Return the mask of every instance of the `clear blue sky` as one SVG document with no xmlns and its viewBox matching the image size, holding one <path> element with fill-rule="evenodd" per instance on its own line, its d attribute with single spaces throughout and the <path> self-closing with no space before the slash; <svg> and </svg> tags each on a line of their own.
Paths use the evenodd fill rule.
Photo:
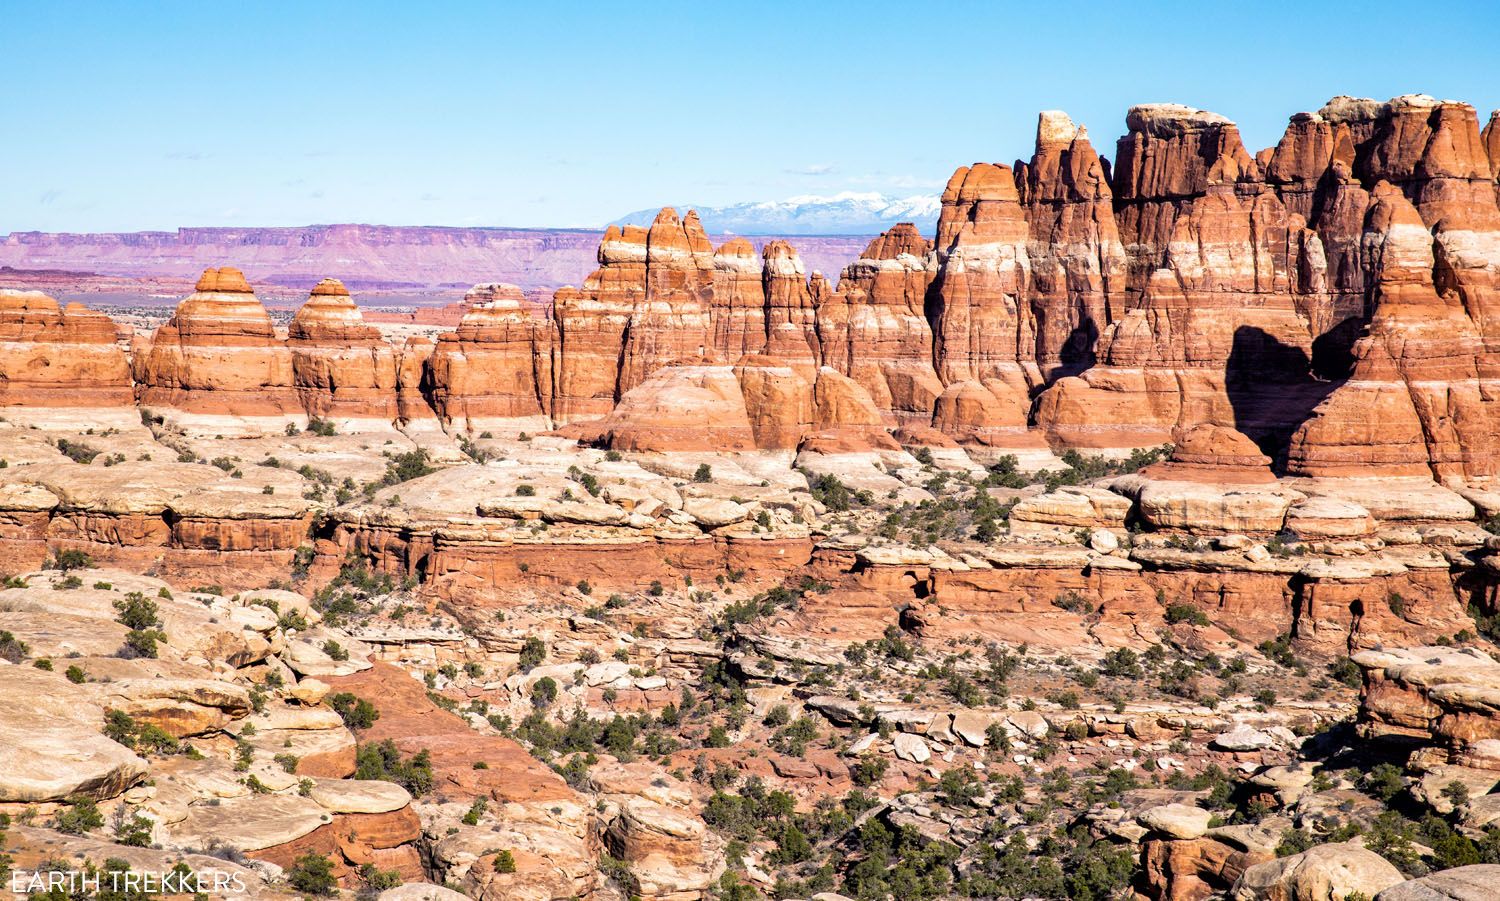
<svg viewBox="0 0 1500 901">
<path fill-rule="evenodd" d="M 1252 151 L 1275 142 L 1290 115 L 1341 93 L 1379 97 L 1417 91 L 1472 102 L 1485 118 L 1500 101 L 1500 11 L 1493 0 L 1442 2 L 1079 3 L 761 2 L 497 3 L 51 2 L 0 0 L 0 59 L 5 69 L 5 137 L 0 140 L 0 230 L 103 231 L 202 225 L 286 225 L 348 221 L 396 224 L 573 226 L 597 224 L 632 210 L 670 202 L 718 204 L 848 190 L 934 194 L 957 164 L 1030 156 L 1037 110 L 1060 107 L 1088 126 L 1097 146 L 1110 156 L 1131 103 L 1172 100 L 1214 110 L 1238 121 Z"/>
</svg>

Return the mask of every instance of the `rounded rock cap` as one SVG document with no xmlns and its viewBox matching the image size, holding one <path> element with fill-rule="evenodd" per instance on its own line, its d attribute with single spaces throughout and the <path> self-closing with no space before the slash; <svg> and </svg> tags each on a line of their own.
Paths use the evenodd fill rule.
<svg viewBox="0 0 1500 901">
<path fill-rule="evenodd" d="M 194 288 L 199 292 L 232 293 L 253 293 L 242 272 L 235 267 L 206 268 Z"/>
<path fill-rule="evenodd" d="M 323 278 L 313 287 L 310 293 L 311 296 L 350 296 L 350 292 L 340 280 L 335 278 Z"/>
</svg>

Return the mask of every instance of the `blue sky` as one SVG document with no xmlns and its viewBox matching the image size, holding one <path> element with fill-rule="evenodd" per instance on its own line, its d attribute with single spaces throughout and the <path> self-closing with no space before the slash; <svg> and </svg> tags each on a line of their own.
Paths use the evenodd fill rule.
<svg viewBox="0 0 1500 901">
<path fill-rule="evenodd" d="M 861 189 L 899 196 L 935 192 L 958 164 L 1030 156 L 1037 110 L 1061 107 L 1082 123 L 1109 156 L 1131 103 L 1172 100 L 1214 110 L 1238 121 L 1252 151 L 1276 142 L 1289 115 L 1340 93 L 1380 97 L 1415 91 L 1465 100 L 1487 113 L 1500 104 L 1500 11 L 1490 2 L 1118 3 L 719 2 L 545 3 L 83 3 L 0 0 L 0 59 L 4 59 L 6 135 L 0 142 L 0 230 L 92 231 L 338 222 L 587 227 L 639 208 L 684 200 L 714 205 Z"/>
</svg>

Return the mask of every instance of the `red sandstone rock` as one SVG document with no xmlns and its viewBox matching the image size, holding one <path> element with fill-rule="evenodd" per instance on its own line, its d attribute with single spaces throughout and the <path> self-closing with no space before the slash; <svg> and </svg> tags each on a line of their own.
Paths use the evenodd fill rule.
<svg viewBox="0 0 1500 901">
<path fill-rule="evenodd" d="M 335 279 L 323 279 L 313 289 L 308 300 L 293 318 L 288 331 L 294 378 L 303 407 L 311 416 L 341 420 L 374 419 L 389 423 L 397 418 L 395 352 L 382 338 L 377 328 L 364 324 L 360 311 L 341 282 Z"/>
<path fill-rule="evenodd" d="M 1365 264 L 1376 276 L 1373 319 L 1352 350 L 1357 360 L 1353 375 L 1320 405 L 1292 439 L 1288 463 L 1289 474 L 1317 476 L 1434 476 L 1457 481 L 1494 474 L 1494 455 L 1485 450 L 1493 436 L 1493 425 L 1478 382 L 1482 342 L 1458 295 L 1437 293 L 1433 279 L 1433 241 L 1415 208 L 1397 188 L 1384 182 L 1376 186 L 1365 244 Z"/>
<path fill-rule="evenodd" d="M 427 378 L 435 411 L 444 420 L 470 431 L 543 431 L 550 427 L 548 415 L 553 387 L 551 359 L 552 323 L 532 317 L 525 307 L 521 290 L 513 285 L 493 284 L 478 286 L 465 297 L 471 304 L 455 332 L 441 334 L 428 362 Z"/>
<path fill-rule="evenodd" d="M 768 341 L 783 325 L 791 325 L 796 335 L 807 344 L 810 353 L 815 360 L 820 360 L 822 351 L 816 330 L 816 309 L 826 292 L 826 283 L 818 272 L 814 272 L 810 282 L 803 263 L 796 250 L 785 241 L 778 240 L 767 243 L 763 250 L 762 284 L 766 307 L 765 317 Z"/>
<path fill-rule="evenodd" d="M 601 442 L 612 449 L 632 451 L 747 451 L 757 446 L 741 389 L 730 367 L 709 365 L 676 365 L 657 370 L 640 385 L 625 394 L 614 410 L 597 425 Z"/>
<path fill-rule="evenodd" d="M 1293 433 L 1360 356 L 1360 373 L 1397 370 L 1401 378 L 1354 379 L 1340 393 L 1368 392 L 1374 382 L 1423 386 L 1410 403 L 1388 389 L 1351 404 L 1349 430 L 1363 404 L 1405 441 L 1422 432 L 1425 452 L 1394 449 L 1389 471 L 1417 473 L 1424 463 L 1445 480 L 1489 479 L 1494 417 L 1472 386 L 1500 375 L 1500 210 L 1495 201 L 1499 136 L 1464 104 L 1409 95 L 1384 102 L 1341 97 L 1292 119 L 1277 147 L 1251 158 L 1232 123 L 1215 114 L 1164 104 L 1132 109 L 1112 174 L 1081 129 L 1060 112 L 1042 113 L 1030 162 L 965 167 L 950 181 L 933 243 L 901 226 L 874 240 L 833 289 L 783 242 L 768 242 L 759 260 L 743 238 L 712 249 L 696 217 L 664 210 L 650 228 L 611 228 L 598 248 L 599 267 L 580 289 L 559 290 L 549 319 L 532 316 L 514 293 L 493 286 L 471 293 L 467 318 L 433 350 L 418 340 L 396 354 L 381 345 L 336 283 L 322 283 L 293 323 L 284 347 L 237 270 L 211 270 L 153 343 L 141 343 L 133 363 L 140 402 L 206 417 L 312 415 L 535 429 L 602 418 L 665 367 L 709 363 L 734 366 L 754 447 L 788 449 L 821 428 L 937 428 L 975 453 L 1048 456 L 1044 443 L 1109 451 L 1161 443 L 1203 422 L 1237 430 L 1279 456 Z M 1297 451 L 1299 472 L 1326 471 L 1348 435 L 1308 423 Z M 1370 193 L 1382 179 L 1416 211 L 1407 238 L 1393 242 Z M 649 402 L 626 407 L 611 419 L 611 430 L 655 445 L 679 423 L 714 421 L 694 413 L 646 438 L 654 424 L 627 421 L 661 408 Z M 1414 290 L 1441 303 L 1444 323 L 1400 326 L 1390 298 Z M 864 400 L 830 414 L 828 398 L 849 393 L 835 380 L 817 392 L 820 365 L 854 382 L 868 395 L 879 422 L 867 421 Z M 1379 305 L 1383 342 L 1353 340 Z M 1425 243 L 1429 253 L 1403 262 L 1404 249 Z M 744 429 L 731 396 L 733 430 Z"/>
<path fill-rule="evenodd" d="M 1312 335 L 1304 309 L 1326 303 L 1322 242 L 1260 180 L 1260 166 L 1245 152 L 1233 123 L 1215 114 L 1167 105 L 1133 107 L 1129 120 L 1132 133 L 1121 140 L 1115 181 L 1121 233 L 1129 260 L 1127 287 L 1139 299 L 1102 334 L 1098 346 L 1099 365 L 1075 379 L 1063 379 L 1045 393 L 1036 418 L 1056 442 L 1109 449 L 1167 442 L 1174 430 L 1206 422 L 1235 427 L 1254 437 L 1284 439 L 1322 395 L 1310 376 Z"/>
<path fill-rule="evenodd" d="M 144 407 L 159 407 L 202 417 L 283 417 L 303 412 L 295 386 L 290 350 L 276 336 L 269 314 L 254 296 L 239 269 L 207 269 L 198 282 L 198 290 L 180 303 L 172 318 L 157 331 L 145 356 L 133 359 L 138 402 Z"/>
<path fill-rule="evenodd" d="M 0 290 L 0 406 L 51 407 L 128 407 L 133 401 L 128 363 L 117 343 L 114 324 L 104 315 L 71 303 L 63 310 L 54 299 L 38 292 Z"/>
<path fill-rule="evenodd" d="M 750 241 L 744 238 L 734 238 L 715 250 L 713 261 L 713 291 L 710 315 L 713 345 L 731 362 L 744 354 L 757 352 L 765 346 L 767 338 L 766 301 L 762 263 Z"/>
<path fill-rule="evenodd" d="M 888 425 L 929 422 L 942 385 L 931 365 L 932 333 L 924 315 L 925 297 L 931 278 L 926 259 L 931 246 L 911 224 L 902 223 L 873 240 L 861 257 L 843 270 L 837 290 L 817 307 L 817 327 L 823 363 L 852 378 L 869 392 Z"/>
<path fill-rule="evenodd" d="M 790 322 L 783 322 L 774 329 L 763 352 L 742 356 L 734 370 L 757 447 L 778 450 L 793 450 L 814 425 L 813 386 L 816 379 L 816 365 L 801 328 Z"/>
<path fill-rule="evenodd" d="M 1028 250 L 1030 273 L 1029 307 L 1035 321 L 1036 361 L 1048 377 L 1079 370 L 1093 364 L 1097 337 L 1119 312 L 1113 308 L 1122 302 L 1126 257 L 1115 220 L 1107 169 L 1089 141 L 1086 129 L 1075 125 L 1064 113 L 1050 110 L 1039 115 L 1035 152 L 1029 165 L 1017 170 L 1017 180 L 1030 227 Z"/>
<path fill-rule="evenodd" d="M 1140 473 L 1151 478 L 1218 483 L 1247 484 L 1274 484 L 1276 480 L 1270 469 L 1271 460 L 1243 434 L 1230 428 L 1202 423 L 1178 435 L 1170 460 L 1143 468 Z"/>
</svg>

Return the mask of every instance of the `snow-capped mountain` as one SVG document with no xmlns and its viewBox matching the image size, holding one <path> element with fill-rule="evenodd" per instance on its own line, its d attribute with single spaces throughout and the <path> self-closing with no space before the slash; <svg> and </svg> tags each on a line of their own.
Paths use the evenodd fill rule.
<svg viewBox="0 0 1500 901">
<path fill-rule="evenodd" d="M 941 206 L 939 197 L 921 195 L 895 199 L 876 192 L 842 192 L 831 196 L 799 195 L 785 200 L 743 203 L 722 207 L 707 207 L 690 204 L 675 205 L 678 212 L 683 214 L 695 208 L 709 233 L 803 235 L 876 234 L 899 222 L 913 222 L 924 232 L 932 232 Z M 612 224 L 649 225 L 658 213 L 657 208 L 632 212 Z"/>
</svg>

